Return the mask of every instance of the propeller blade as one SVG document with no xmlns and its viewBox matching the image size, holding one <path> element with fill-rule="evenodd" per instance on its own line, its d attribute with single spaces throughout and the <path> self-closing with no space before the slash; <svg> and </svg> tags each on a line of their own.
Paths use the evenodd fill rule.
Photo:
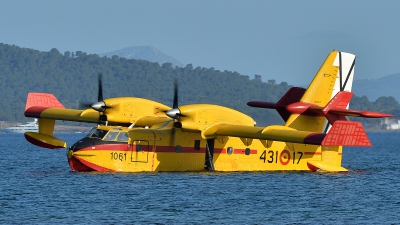
<svg viewBox="0 0 400 225">
<path fill-rule="evenodd" d="M 177 79 L 175 79 L 174 84 L 174 93 L 173 106 L 171 110 L 165 111 L 166 115 L 176 120 L 180 118 L 180 117 L 184 117 L 184 116 L 181 112 L 178 105 L 178 83 Z"/>
<path fill-rule="evenodd" d="M 173 105 L 173 109 L 177 109 L 178 107 L 178 83 L 177 79 L 175 79 L 174 84 L 174 94 Z"/>
<path fill-rule="evenodd" d="M 98 74 L 98 102 L 92 103 L 94 102 L 80 102 L 79 105 L 79 109 L 84 109 L 91 108 L 99 112 L 103 112 L 108 108 L 112 108 L 110 107 L 105 105 L 105 102 L 103 101 L 103 97 L 102 78 L 102 74 L 100 71 Z"/>
<path fill-rule="evenodd" d="M 98 74 L 98 102 L 102 102 L 103 101 L 103 97 L 102 84 L 102 74 L 100 71 Z"/>
</svg>

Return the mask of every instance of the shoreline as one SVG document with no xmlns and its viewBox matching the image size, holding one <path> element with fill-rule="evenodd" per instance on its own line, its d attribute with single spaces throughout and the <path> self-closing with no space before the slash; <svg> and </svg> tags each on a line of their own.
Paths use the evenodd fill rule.
<svg viewBox="0 0 400 225">
<path fill-rule="evenodd" d="M 93 126 L 72 125 L 61 125 L 56 123 L 54 130 L 54 133 L 87 133 L 91 129 L 97 125 L 93 124 Z M 0 134 L 2 134 L 7 133 L 1 129 L 5 128 L 12 127 L 23 124 L 25 123 L 16 122 L 0 121 Z"/>
</svg>

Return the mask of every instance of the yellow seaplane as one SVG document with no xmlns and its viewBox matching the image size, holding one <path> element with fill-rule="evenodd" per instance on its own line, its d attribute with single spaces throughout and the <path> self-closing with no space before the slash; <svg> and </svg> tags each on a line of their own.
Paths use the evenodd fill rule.
<svg viewBox="0 0 400 225">
<path fill-rule="evenodd" d="M 277 103 L 252 101 L 247 104 L 252 107 L 276 109 L 285 122 L 284 125 L 273 125 L 265 127 L 255 126 L 255 121 L 249 116 L 234 109 L 212 104 L 195 104 L 179 106 L 177 85 L 175 87 L 173 107 L 143 98 L 126 97 L 103 99 L 101 79 L 99 79 L 98 101 L 83 110 L 65 108 L 54 95 L 46 93 L 28 93 L 24 116 L 38 118 L 39 124 L 39 132 L 26 132 L 25 137 L 32 144 L 49 149 L 67 148 L 66 142 L 53 136 L 55 120 L 84 122 L 101 124 L 94 128 L 84 137 L 68 148 L 67 156 L 70 167 L 74 171 L 130 172 L 155 171 L 318 171 L 337 172 L 348 171 L 341 164 L 343 146 L 372 146 L 361 123 L 347 120 L 347 117 L 356 117 L 379 118 L 393 116 L 385 113 L 347 109 L 353 94 L 351 90 L 354 72 L 355 55 L 337 51 L 331 51 L 307 89 L 296 87 L 291 88 Z"/>
</svg>

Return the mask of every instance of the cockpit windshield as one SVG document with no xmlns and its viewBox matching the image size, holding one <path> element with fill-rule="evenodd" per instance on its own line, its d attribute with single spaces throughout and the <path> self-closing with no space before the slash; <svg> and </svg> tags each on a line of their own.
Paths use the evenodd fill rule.
<svg viewBox="0 0 400 225">
<path fill-rule="evenodd" d="M 118 131 L 110 131 L 104 138 L 103 140 L 108 141 L 114 141 L 117 136 L 119 133 Z"/>
<path fill-rule="evenodd" d="M 124 141 L 124 142 L 128 141 L 129 135 L 127 132 L 120 132 L 120 133 L 117 138 L 117 141 Z"/>
<path fill-rule="evenodd" d="M 93 128 L 87 133 L 85 137 L 90 137 L 92 134 L 96 129 L 95 127 Z"/>
<path fill-rule="evenodd" d="M 127 132 L 115 131 L 110 131 L 105 136 L 103 140 L 106 141 L 110 141 L 127 142 L 129 137 L 129 136 Z"/>
<path fill-rule="evenodd" d="M 105 130 L 96 129 L 92 134 L 90 137 L 92 138 L 96 138 L 103 139 L 103 138 L 107 133 L 109 131 Z"/>
</svg>

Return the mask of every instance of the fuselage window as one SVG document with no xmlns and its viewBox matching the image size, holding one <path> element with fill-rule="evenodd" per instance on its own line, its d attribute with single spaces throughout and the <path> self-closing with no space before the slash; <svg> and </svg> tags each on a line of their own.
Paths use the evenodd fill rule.
<svg viewBox="0 0 400 225">
<path fill-rule="evenodd" d="M 233 148 L 232 147 L 228 147 L 227 150 L 227 154 L 231 155 L 233 152 Z"/>
<path fill-rule="evenodd" d="M 121 141 L 122 143 L 122 141 L 127 142 L 129 137 L 129 134 L 126 132 L 120 132 L 120 133 L 117 138 L 117 141 Z"/>
<path fill-rule="evenodd" d="M 90 137 L 92 138 L 96 138 L 103 139 L 103 138 L 107 133 L 109 131 L 105 130 L 102 130 L 96 129 Z"/>
<path fill-rule="evenodd" d="M 119 133 L 120 132 L 110 131 L 104 138 L 103 140 L 108 141 L 114 141 L 117 136 Z"/>
<path fill-rule="evenodd" d="M 194 146 L 194 150 L 200 150 L 200 140 L 195 140 Z"/>
<path fill-rule="evenodd" d="M 250 155 L 250 148 L 246 148 L 245 151 L 245 155 Z"/>
<path fill-rule="evenodd" d="M 180 145 L 177 145 L 175 148 L 176 152 L 179 153 L 183 150 L 182 149 Z"/>
</svg>

